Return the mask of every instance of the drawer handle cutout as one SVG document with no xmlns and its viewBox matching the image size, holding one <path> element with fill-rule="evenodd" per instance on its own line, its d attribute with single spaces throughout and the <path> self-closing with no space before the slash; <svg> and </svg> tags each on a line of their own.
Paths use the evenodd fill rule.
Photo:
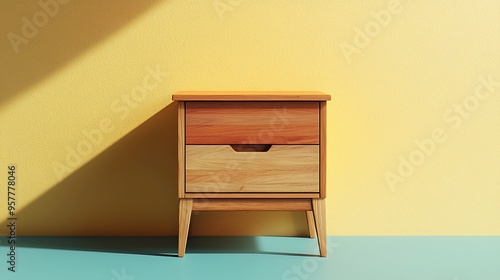
<svg viewBox="0 0 500 280">
<path fill-rule="evenodd" d="M 267 152 L 272 146 L 272 144 L 230 144 L 231 148 L 236 152 Z"/>
</svg>

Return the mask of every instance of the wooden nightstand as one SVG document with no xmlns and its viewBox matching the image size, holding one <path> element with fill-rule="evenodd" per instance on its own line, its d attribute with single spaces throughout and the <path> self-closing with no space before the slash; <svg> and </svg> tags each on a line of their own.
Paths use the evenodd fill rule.
<svg viewBox="0 0 500 280">
<path fill-rule="evenodd" d="M 180 199 L 179 210 L 179 233 L 178 256 L 184 256 L 192 211 L 231 210 L 296 210 L 305 211 L 311 238 L 317 233 L 321 256 L 327 256 L 325 206 L 324 201 L 326 194 L 326 101 L 330 99 L 330 95 L 319 92 L 179 92 L 173 95 L 173 100 L 178 100 L 178 194 Z"/>
</svg>

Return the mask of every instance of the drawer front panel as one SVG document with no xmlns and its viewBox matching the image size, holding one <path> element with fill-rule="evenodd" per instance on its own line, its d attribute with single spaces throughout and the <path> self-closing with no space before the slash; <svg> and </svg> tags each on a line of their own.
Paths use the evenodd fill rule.
<svg viewBox="0 0 500 280">
<path fill-rule="evenodd" d="M 266 151 L 252 152 L 247 149 L 235 149 L 241 151 L 236 151 L 229 145 L 186 145 L 186 192 L 221 193 L 268 192 L 319 192 L 319 145 L 273 145 Z"/>
<path fill-rule="evenodd" d="M 319 102 L 262 102 L 245 101 L 241 102 L 186 102 L 186 144 L 319 144 Z"/>
</svg>

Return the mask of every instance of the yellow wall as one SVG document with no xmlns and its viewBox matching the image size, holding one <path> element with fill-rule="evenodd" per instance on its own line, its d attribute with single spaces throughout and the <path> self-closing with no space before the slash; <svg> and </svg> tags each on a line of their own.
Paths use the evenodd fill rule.
<svg viewBox="0 0 500 280">
<path fill-rule="evenodd" d="M 176 163 L 176 109 L 170 98 L 174 92 L 184 90 L 317 90 L 332 94 L 332 101 L 328 106 L 328 194 L 327 205 L 328 235 L 500 235 L 500 61 L 500 2 L 496 0 L 482 1 L 268 1 L 221 0 L 200 1 L 122 0 L 105 1 L 43 0 L 50 15 L 35 1 L 8 0 L 0 3 L 0 183 L 0 234 L 5 235 L 7 166 L 16 165 L 18 235 L 177 235 Z M 305 215 L 301 213 L 215 213 L 196 213 L 192 220 L 192 233 L 212 235 L 306 234 Z"/>
</svg>

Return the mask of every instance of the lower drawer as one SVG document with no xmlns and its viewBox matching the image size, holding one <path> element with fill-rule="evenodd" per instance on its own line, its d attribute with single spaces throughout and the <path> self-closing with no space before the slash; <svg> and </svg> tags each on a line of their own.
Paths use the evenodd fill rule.
<svg viewBox="0 0 500 280">
<path fill-rule="evenodd" d="M 220 193 L 265 192 L 319 192 L 319 145 L 254 145 L 186 145 L 186 192 L 211 193 Z"/>
</svg>

